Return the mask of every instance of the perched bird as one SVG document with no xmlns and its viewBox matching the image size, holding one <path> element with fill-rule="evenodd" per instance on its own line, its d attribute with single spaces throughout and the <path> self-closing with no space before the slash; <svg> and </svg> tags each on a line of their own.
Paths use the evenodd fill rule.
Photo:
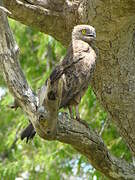
<svg viewBox="0 0 135 180">
<path fill-rule="evenodd" d="M 59 108 L 68 107 L 70 114 L 71 118 L 73 118 L 73 106 L 75 107 L 76 117 L 77 120 L 81 119 L 80 118 L 78 108 L 78 104 L 79 104 L 82 97 L 86 91 L 90 83 L 96 62 L 97 57 L 93 43 L 94 39 L 95 41 L 96 35 L 95 28 L 89 25 L 78 25 L 76 26 L 75 26 L 72 32 L 72 40 L 67 51 L 67 53 L 63 60 L 58 64 L 52 72 L 49 78 L 50 78 L 51 85 L 52 84 L 62 78 L 63 82 L 63 85 L 62 94 L 60 106 Z M 27 135 L 31 133 L 22 133 L 22 139 L 26 137 L 29 138 Z M 27 132 L 29 129 L 31 132 L 31 126 L 30 124 L 27 128 Z"/>
</svg>

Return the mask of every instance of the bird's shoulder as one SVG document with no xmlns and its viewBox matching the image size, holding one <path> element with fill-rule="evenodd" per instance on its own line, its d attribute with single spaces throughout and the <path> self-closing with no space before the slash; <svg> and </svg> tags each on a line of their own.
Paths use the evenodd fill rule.
<svg viewBox="0 0 135 180">
<path fill-rule="evenodd" d="M 53 82 L 60 78 L 62 75 L 63 74 L 68 71 L 72 69 L 73 71 L 74 67 L 73 65 L 78 63 L 79 62 L 83 59 L 89 59 L 91 48 L 89 44 L 81 40 L 75 40 L 70 43 L 69 47 L 65 56 L 62 60 L 62 61 L 58 63 L 58 64 L 53 71 L 50 76 L 51 82 Z"/>
<path fill-rule="evenodd" d="M 75 63 L 79 60 L 83 58 L 84 58 L 85 54 L 90 52 L 91 49 L 89 44 L 81 40 L 75 40 L 75 41 L 70 43 L 69 47 L 66 54 L 64 58 L 59 64 L 60 65 L 64 66 L 62 67 L 67 67 L 67 65 L 69 66 L 73 64 L 71 63 Z"/>
</svg>

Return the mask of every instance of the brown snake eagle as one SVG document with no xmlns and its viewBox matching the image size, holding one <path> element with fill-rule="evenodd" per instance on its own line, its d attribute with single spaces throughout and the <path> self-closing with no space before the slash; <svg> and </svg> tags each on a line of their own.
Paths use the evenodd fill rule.
<svg viewBox="0 0 135 180">
<path fill-rule="evenodd" d="M 95 49 L 93 45 L 93 41 L 95 40 L 96 36 L 95 28 L 89 25 L 78 25 L 76 26 L 75 26 L 72 32 L 72 40 L 67 51 L 66 55 L 62 61 L 58 64 L 52 72 L 49 78 L 51 83 L 55 82 L 61 78 L 63 78 L 63 85 L 61 101 L 60 106 L 59 108 L 68 107 L 69 109 L 70 115 L 72 119 L 73 117 L 73 113 L 72 108 L 74 105 L 76 114 L 76 119 L 80 119 L 79 115 L 78 106 L 82 97 L 86 91 L 90 83 L 96 62 L 97 55 L 96 54 Z M 35 134 L 35 131 L 32 125 L 33 124 L 29 124 L 26 129 L 22 132 L 21 137 L 21 139 L 27 138 L 27 141 L 32 138 Z"/>
</svg>

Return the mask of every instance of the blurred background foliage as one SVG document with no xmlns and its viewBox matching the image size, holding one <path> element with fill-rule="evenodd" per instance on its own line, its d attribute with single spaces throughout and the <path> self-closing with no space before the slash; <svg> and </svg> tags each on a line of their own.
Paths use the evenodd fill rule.
<svg viewBox="0 0 135 180">
<path fill-rule="evenodd" d="M 42 140 L 37 134 L 33 141 L 29 142 L 27 145 L 25 141 L 22 142 L 19 138 L 21 130 L 28 124 L 28 118 L 19 108 L 15 111 L 9 108 L 9 105 L 13 102 L 13 98 L 9 92 L 1 75 L 0 82 L 0 141 L 1 139 L 0 148 L 0 179 L 7 180 L 22 180 L 26 179 L 33 180 L 55 180 L 68 179 L 85 180 L 107 179 L 91 166 L 85 157 L 80 154 L 69 145 L 54 141 L 51 142 Z M 13 32 L 20 49 L 20 63 L 29 83 L 32 88 L 36 91 L 43 85 L 46 79 L 59 60 L 60 61 L 67 51 L 60 43 L 50 36 L 42 34 L 36 30 L 32 29 L 12 20 L 9 20 Z M 131 161 L 131 157 L 127 147 L 117 132 L 115 127 L 107 117 L 107 115 L 98 102 L 90 86 L 82 100 L 79 107 L 82 119 L 85 119 L 94 130 L 98 133 L 100 133 L 103 139 L 111 153 L 118 157 L 126 159 L 127 161 Z"/>
</svg>

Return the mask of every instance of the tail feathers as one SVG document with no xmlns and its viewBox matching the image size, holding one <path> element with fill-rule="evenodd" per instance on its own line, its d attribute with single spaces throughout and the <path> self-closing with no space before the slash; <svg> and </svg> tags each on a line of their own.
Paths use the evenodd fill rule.
<svg viewBox="0 0 135 180">
<path fill-rule="evenodd" d="M 29 140 L 32 139 L 33 139 L 34 135 L 35 137 L 36 131 L 35 131 L 33 126 L 31 122 L 21 133 L 21 140 L 22 140 L 26 138 L 26 142 L 27 144 Z"/>
</svg>

